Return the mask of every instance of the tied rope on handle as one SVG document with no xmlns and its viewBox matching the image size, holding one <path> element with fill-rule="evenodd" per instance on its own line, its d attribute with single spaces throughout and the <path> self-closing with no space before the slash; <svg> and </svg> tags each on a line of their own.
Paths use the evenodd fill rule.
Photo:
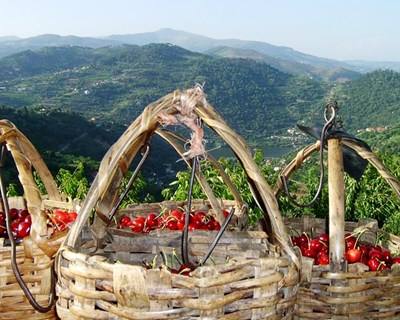
<svg viewBox="0 0 400 320">
<path fill-rule="evenodd" d="M 6 227 L 11 246 L 11 266 L 16 279 L 18 283 L 32 307 L 36 310 L 41 313 L 45 313 L 49 312 L 52 308 L 55 300 L 54 298 L 55 294 L 55 284 L 53 270 L 51 267 L 52 276 L 51 274 L 51 291 L 49 304 L 46 306 L 41 306 L 36 300 L 27 286 L 23 279 L 16 261 L 16 243 L 12 232 L 11 225 L 11 218 L 9 212 L 9 206 L 5 188 L 3 181 L 2 174 L 2 170 L 4 165 L 5 159 L 5 150 L 6 152 L 5 143 L 1 144 L 0 157 L 0 189 L 3 207 L 5 213 L 6 219 Z"/>
<path fill-rule="evenodd" d="M 181 251 L 183 262 L 189 266 L 195 266 L 196 264 L 190 260 L 189 251 L 189 241 L 188 237 L 192 199 L 193 188 L 196 172 L 200 170 L 200 157 L 205 157 L 206 153 L 204 145 L 204 130 L 201 120 L 195 112 L 195 108 L 198 102 L 207 105 L 202 85 L 196 85 L 193 89 L 189 90 L 185 94 L 181 94 L 178 99 L 174 98 L 174 103 L 177 113 L 172 115 L 164 112 L 159 114 L 159 120 L 162 125 L 185 125 L 191 132 L 191 139 L 187 142 L 190 146 L 189 150 L 182 155 L 187 159 L 192 159 L 192 167 L 188 193 L 188 202 L 185 217 L 185 222 L 182 234 L 181 245 Z M 204 265 L 211 255 L 226 229 L 234 214 L 236 209 L 232 208 L 207 251 L 205 255 L 200 261 L 198 265 Z"/>
</svg>

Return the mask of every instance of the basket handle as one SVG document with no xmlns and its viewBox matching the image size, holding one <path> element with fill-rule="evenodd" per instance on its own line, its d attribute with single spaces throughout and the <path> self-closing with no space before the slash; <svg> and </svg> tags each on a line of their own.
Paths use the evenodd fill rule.
<svg viewBox="0 0 400 320">
<path fill-rule="evenodd" d="M 372 151 L 368 150 L 365 146 L 358 144 L 353 140 L 342 137 L 341 139 L 341 143 L 355 151 L 358 155 L 369 162 L 378 172 L 382 177 L 389 185 L 398 197 L 400 198 L 400 181 L 392 174 L 388 170 L 381 161 Z M 285 167 L 281 171 L 279 175 L 287 180 L 295 171 L 301 167 L 305 160 L 309 158 L 313 153 L 319 151 L 320 145 L 319 141 L 315 142 L 317 143 L 311 144 L 304 148 L 299 151 L 294 159 Z M 283 190 L 283 185 L 280 178 L 276 183 L 274 189 L 274 193 L 277 197 Z"/>
<path fill-rule="evenodd" d="M 222 167 L 220 163 L 211 156 L 212 155 L 207 154 L 207 159 L 213 167 L 213 168 L 217 170 L 221 177 L 224 182 L 233 196 L 236 203 L 237 212 L 243 215 L 245 206 L 244 202 L 239 192 L 236 187 L 233 183 L 230 178 L 225 172 Z M 211 188 L 201 171 L 196 171 L 196 176 L 199 183 L 203 191 L 207 196 L 210 201 L 210 204 L 217 216 L 216 219 L 221 225 L 225 220 L 220 203 L 213 193 Z M 179 154 L 189 167 L 191 167 L 190 163 L 183 155 L 185 151 L 183 144 L 185 141 L 182 137 L 172 132 L 164 130 L 157 129 L 155 132 L 172 146 L 176 151 Z"/>
<path fill-rule="evenodd" d="M 49 170 L 36 149 L 21 131 L 19 131 L 13 123 L 7 120 L 0 120 L 0 143 L 5 143 L 13 158 L 18 172 L 18 176 L 24 192 L 24 196 L 26 200 L 28 210 L 31 214 L 32 221 L 30 237 L 46 255 L 53 256 L 58 248 L 58 243 L 53 239 L 48 239 L 47 226 L 47 216 L 42 210 L 42 198 L 39 190 L 34 180 L 33 173 L 33 169 L 37 172 L 45 187 L 50 200 L 61 201 L 62 199 L 55 182 Z"/>
<path fill-rule="evenodd" d="M 72 227 L 67 237 L 65 244 L 70 247 L 75 248 L 78 244 L 78 239 L 82 229 L 93 209 L 105 216 L 110 211 L 117 198 L 119 184 L 129 165 L 141 148 L 160 125 L 161 117 L 172 117 L 180 113 L 190 110 L 221 137 L 228 144 L 243 166 L 249 181 L 254 187 L 255 192 L 263 203 L 264 208 L 272 227 L 272 236 L 290 256 L 292 260 L 299 267 L 299 260 L 290 244 L 290 240 L 284 225 L 277 202 L 271 189 L 253 159 L 251 153 L 243 139 L 234 132 L 207 102 L 201 87 L 197 86 L 184 92 L 176 91 L 162 98 L 146 107 L 141 115 L 133 122 L 119 139 L 109 150 L 101 162 L 98 174 L 95 179 L 84 202 L 76 222 Z M 92 230 L 96 233 L 96 237 L 102 238 L 105 234 L 105 224 L 97 218 L 98 224 L 92 226 Z"/>
<path fill-rule="evenodd" d="M 331 191 L 334 191 L 335 186 L 330 186 L 329 208 L 330 206 L 329 222 L 331 233 L 332 234 L 336 235 L 332 242 L 330 234 L 330 244 L 334 244 L 330 250 L 331 256 L 335 257 L 332 267 L 334 271 L 339 271 L 344 267 L 340 260 L 343 255 L 344 249 L 344 226 L 344 216 L 340 215 L 342 221 L 338 221 L 338 211 L 344 214 L 342 206 L 345 204 L 334 195 L 333 196 Z M 374 153 L 363 145 L 349 138 L 342 137 L 339 142 L 339 149 L 341 144 L 353 150 L 361 157 L 366 160 L 375 168 L 385 181 L 389 184 L 396 195 L 400 198 L 400 181 L 388 171 L 388 170 Z M 304 162 L 308 158 L 315 152 L 319 151 L 320 145 L 318 140 L 317 143 L 308 146 L 299 151 L 296 157 L 281 171 L 280 176 L 286 179 L 298 169 Z M 331 169 L 332 165 L 337 165 L 338 161 L 328 156 L 328 165 L 332 171 L 342 171 L 343 168 L 337 167 Z M 282 180 L 278 178 L 274 191 L 277 197 L 283 188 Z M 343 190 L 336 190 L 343 195 L 345 186 L 340 186 L 340 181 L 339 184 L 336 188 L 343 189 Z M 328 141 L 328 154 L 332 148 L 332 144 L 330 147 L 329 142 L 337 139 L 333 139 Z M 336 172 L 329 172 L 328 179 L 332 176 Z M 336 214 L 332 214 L 331 211 L 336 211 Z M 336 154 L 336 156 L 341 156 L 340 154 Z"/>
</svg>

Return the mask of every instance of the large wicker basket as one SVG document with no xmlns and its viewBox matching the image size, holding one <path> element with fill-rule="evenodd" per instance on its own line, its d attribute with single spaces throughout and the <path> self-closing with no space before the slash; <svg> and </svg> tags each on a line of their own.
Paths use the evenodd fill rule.
<svg viewBox="0 0 400 320">
<path fill-rule="evenodd" d="M 5 143 L 7 148 L 10 152 L 17 168 L 19 179 L 24 191 L 24 197 L 17 197 L 9 198 L 9 205 L 18 209 L 27 209 L 31 214 L 32 222 L 30 236 L 23 239 L 22 243 L 18 244 L 16 249 L 18 265 L 24 280 L 37 302 L 41 305 L 48 305 L 50 294 L 53 294 L 51 285 L 53 257 L 66 234 L 60 233 L 52 238 L 48 235 L 46 211 L 54 208 L 73 209 L 73 203 L 64 201 L 58 191 L 55 183 L 49 170 L 36 150 L 26 137 L 9 121 L 0 120 L 0 143 Z M 31 306 L 17 282 L 11 267 L 11 249 L 9 244 L 7 245 L 5 239 L 0 239 L 0 319 L 56 319 L 55 308 L 46 313 L 39 313 Z M 48 193 L 47 199 L 43 200 L 33 176 L 34 171 L 39 175 Z"/>
<path fill-rule="evenodd" d="M 313 265 L 314 259 L 302 258 L 302 279 L 297 300 L 296 319 L 400 319 L 400 269 L 397 265 L 393 265 L 392 269 L 376 272 L 370 272 L 368 266 L 361 263 L 347 264 L 347 270 L 341 271 L 332 271 L 332 266 Z M 343 138 L 339 143 L 353 150 L 375 167 L 392 188 L 396 194 L 400 196 L 400 183 L 393 175 L 389 173 L 377 157 L 371 151 L 352 140 Z M 313 232 L 317 234 L 327 231 L 326 220 L 307 217 L 286 219 L 287 227 L 298 232 Z M 298 153 L 296 158 L 283 169 L 281 176 L 288 178 L 296 169 L 300 168 L 304 161 L 314 152 L 319 151 L 320 145 L 318 142 L 303 149 Z M 374 219 L 356 222 L 342 222 L 345 231 L 350 232 L 357 228 L 368 226 L 368 230 L 365 234 L 365 241 L 373 244 L 379 231 L 377 223 Z M 391 250 L 398 250 L 398 237 L 390 235 L 389 246 Z M 282 188 L 282 184 L 279 180 L 274 192 L 276 196 Z M 330 220 L 330 228 L 335 229 L 332 225 Z M 344 190 L 339 190 L 339 194 Z M 342 224 L 336 221 L 338 225 Z"/>
<path fill-rule="evenodd" d="M 63 247 L 59 251 L 56 268 L 59 278 L 57 289 L 58 296 L 57 311 L 60 319 L 288 319 L 292 317 L 299 276 L 298 269 L 299 261 L 289 242 L 273 193 L 255 164 L 243 139 L 233 132 L 206 101 L 200 87 L 182 92 L 177 91 L 148 106 L 111 148 L 101 163 L 99 172 L 84 203 L 76 224 L 72 228 Z M 116 202 L 119 184 L 135 156 L 151 135 L 155 132 L 165 139 L 183 156 L 184 149 L 176 135 L 160 130 L 160 116 L 176 115 L 188 102 L 192 104 L 193 113 L 228 143 L 243 165 L 258 201 L 268 215 L 273 232 L 269 234 L 263 231 L 239 231 L 240 227 L 225 232 L 212 256 L 211 262 L 197 268 L 188 276 L 172 273 L 162 264 L 153 269 L 143 267 L 142 261 L 150 261 L 160 252 L 170 253 L 179 247 L 182 232 L 156 230 L 147 234 L 135 234 L 111 227 L 107 228 L 108 214 Z M 245 219 L 244 206 L 238 191 L 222 170 L 221 176 L 234 195 L 235 201 L 217 200 L 203 176 L 198 171 L 197 178 L 208 200 L 193 200 L 192 208 L 221 213 L 221 209 L 237 208 L 237 226 Z M 190 235 L 190 254 L 194 257 L 202 256 L 215 236 L 215 232 L 205 231 L 192 231 Z M 186 202 L 169 202 L 134 205 L 117 213 L 135 215 L 139 212 L 145 215 L 152 211 L 186 206 Z M 85 226 L 94 208 L 95 222 L 90 226 L 91 232 L 86 232 Z M 90 233 L 95 235 L 94 242 L 91 238 Z M 110 240 L 104 240 L 107 233 Z"/>
</svg>

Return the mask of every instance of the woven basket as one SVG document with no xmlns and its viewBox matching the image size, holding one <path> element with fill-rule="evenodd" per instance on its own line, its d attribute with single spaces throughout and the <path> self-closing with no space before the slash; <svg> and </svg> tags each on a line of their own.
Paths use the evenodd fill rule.
<svg viewBox="0 0 400 320">
<path fill-rule="evenodd" d="M 301 319 L 400 319 L 400 269 L 398 265 L 394 265 L 391 270 L 387 270 L 376 272 L 370 272 L 368 266 L 361 263 L 348 264 L 346 272 L 332 272 L 330 266 L 313 265 L 313 259 L 302 257 L 302 278 L 297 299 L 296 318 Z M 390 174 L 377 157 L 372 152 L 350 140 L 342 139 L 340 143 L 352 149 L 374 166 L 392 188 L 396 194 L 400 196 L 400 183 L 394 176 Z M 307 217 L 286 219 L 287 228 L 300 232 L 305 232 L 317 234 L 327 231 L 326 220 Z M 314 152 L 319 150 L 321 144 L 317 143 L 309 146 L 300 151 L 295 159 L 291 161 L 281 173 L 283 177 L 287 178 Z M 345 222 L 344 227 L 345 231 L 350 232 L 359 227 L 367 225 L 369 230 L 363 236 L 363 240 L 373 244 L 379 231 L 378 225 L 375 220 L 365 220 L 357 222 Z M 391 235 L 389 241 L 389 248 L 393 250 L 399 247 L 398 237 Z M 282 188 L 282 184 L 280 180 L 275 189 L 275 194 L 278 195 Z"/>
<path fill-rule="evenodd" d="M 73 209 L 73 203 L 63 201 L 50 172 L 37 151 L 25 136 L 9 121 L 0 120 L 0 142 L 5 143 L 13 158 L 19 175 L 19 179 L 24 191 L 24 197 L 17 197 L 9 198 L 10 208 L 27 209 L 31 214 L 32 222 L 30 236 L 23 239 L 22 243 L 17 245 L 17 263 L 27 285 L 38 303 L 42 305 L 48 305 L 49 297 L 52 292 L 51 283 L 52 274 L 51 270 L 53 261 L 52 257 L 62 242 L 65 233 L 61 233 L 52 238 L 48 236 L 46 211 L 54 208 Z M 33 309 L 17 282 L 11 267 L 11 248 L 5 244 L 5 239 L 0 239 L 0 319 L 56 319 L 55 308 L 47 313 L 40 313 Z M 43 200 L 33 177 L 33 169 L 39 175 L 48 193 L 48 199 Z"/>
<path fill-rule="evenodd" d="M 299 277 L 298 269 L 299 261 L 291 246 L 273 194 L 254 162 L 242 138 L 233 132 L 205 100 L 200 87 L 182 92 L 177 91 L 146 107 L 143 113 L 111 148 L 101 163 L 99 172 L 84 203 L 76 224 L 72 228 L 63 247 L 59 250 L 56 269 L 59 277 L 57 288 L 58 297 L 57 310 L 60 319 L 291 319 L 293 311 Z M 266 208 L 273 232 L 269 234 L 263 231 L 241 231 L 236 227 L 224 233 L 209 262 L 193 271 L 190 276 L 171 273 L 163 264 L 153 269 L 143 267 L 142 261 L 151 261 L 160 251 L 169 254 L 175 249 L 179 252 L 181 232 L 156 230 L 147 234 L 136 234 L 111 227 L 106 229 L 108 214 L 116 201 L 119 184 L 136 154 L 154 132 L 158 134 L 168 142 L 183 156 L 183 147 L 176 135 L 160 130 L 159 115 L 175 115 L 186 101 L 192 101 L 196 115 L 228 143 L 243 165 L 258 201 L 262 207 Z M 193 208 L 221 214 L 221 209 L 237 208 L 236 225 L 240 226 L 245 219 L 244 206 L 239 193 L 226 175 L 220 174 L 236 199 L 229 201 L 216 199 L 204 177 L 198 171 L 197 178 L 208 200 L 193 200 Z M 169 201 L 155 204 L 139 204 L 122 210 L 117 214 L 145 215 L 152 211 L 186 206 L 186 202 Z M 190 254 L 194 257 L 201 257 L 215 236 L 215 232 L 193 231 L 190 235 Z M 96 214 L 94 222 L 90 227 L 90 233 L 85 231 L 85 225 L 94 208 Z M 89 234 L 94 234 L 95 241 L 91 240 Z M 92 252 L 97 241 L 97 252 Z"/>
</svg>

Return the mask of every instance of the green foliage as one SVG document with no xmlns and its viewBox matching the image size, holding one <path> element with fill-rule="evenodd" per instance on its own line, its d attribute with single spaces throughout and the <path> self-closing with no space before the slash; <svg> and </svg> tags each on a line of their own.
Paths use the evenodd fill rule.
<svg viewBox="0 0 400 320">
<path fill-rule="evenodd" d="M 18 190 L 18 186 L 14 183 L 10 183 L 7 188 L 7 197 L 11 197 L 18 196 L 19 194 Z"/>
<path fill-rule="evenodd" d="M 359 182 L 345 174 L 345 181 L 346 191 L 345 195 L 346 207 L 346 220 L 356 221 L 363 218 L 370 218 L 377 219 L 379 223 L 385 230 L 400 235 L 400 201 L 385 181 L 381 178 L 376 169 L 369 165 Z M 302 166 L 290 179 L 289 192 L 301 203 L 308 203 L 313 197 L 319 182 L 319 169 L 317 159 L 313 158 Z M 329 210 L 329 201 L 326 179 L 319 199 L 311 207 L 301 208 L 295 206 L 282 192 L 278 200 L 281 210 L 284 215 L 293 217 L 307 215 L 322 218 L 327 218 Z M 254 202 L 242 167 L 235 160 L 222 158 L 218 161 L 224 166 L 225 170 L 239 190 L 244 200 L 250 207 L 250 217 L 253 224 L 261 217 L 261 213 Z M 169 187 L 162 191 L 164 198 L 174 200 L 186 200 L 189 186 L 190 170 L 178 172 L 176 180 L 171 183 Z M 202 172 L 211 186 L 216 196 L 225 199 L 234 199 L 216 171 L 206 162 L 202 162 Z M 254 158 L 270 185 L 275 185 L 278 170 L 274 170 L 277 164 L 265 161 L 262 152 L 256 151 Z M 381 157 L 384 163 L 395 176 L 400 178 L 400 156 L 383 154 Z M 193 198 L 206 198 L 199 185 L 196 181 L 193 193 Z"/>
<path fill-rule="evenodd" d="M 367 74 L 356 80 L 347 83 L 337 88 L 336 96 L 339 100 L 340 112 L 344 120 L 345 127 L 352 130 L 363 129 L 369 127 L 382 127 L 390 125 L 394 126 L 398 126 L 400 114 L 399 111 L 400 87 L 400 73 L 388 70 L 382 70 Z"/>
<path fill-rule="evenodd" d="M 400 219 L 398 221 L 400 209 L 400 200 L 387 183 L 371 165 L 368 165 L 362 178 L 358 181 L 345 174 L 345 188 L 346 186 L 345 196 L 346 220 L 355 221 L 365 218 L 372 218 L 378 220 L 379 224 L 389 231 L 394 233 L 399 234 L 400 230 Z M 310 161 L 301 168 L 290 180 L 295 182 L 295 187 L 291 189 L 291 192 L 301 198 L 300 202 L 305 203 L 309 201 L 317 187 L 319 176 L 319 169 L 316 161 Z M 279 199 L 281 210 L 286 214 L 292 216 L 301 216 L 305 214 L 323 218 L 328 216 L 329 209 L 328 202 L 329 202 L 327 186 L 325 182 L 320 200 L 316 204 L 309 208 L 299 208 L 293 205 L 283 194 Z M 400 178 L 400 157 L 395 155 L 381 154 L 380 157 L 389 170 L 398 178 Z"/>
<path fill-rule="evenodd" d="M 146 192 L 148 189 L 148 184 L 147 182 L 140 173 L 136 178 L 134 182 L 129 191 L 122 202 L 120 208 L 124 208 L 131 204 L 135 203 L 148 202 L 153 202 L 154 200 L 153 196 Z M 132 176 L 132 172 L 128 170 L 128 172 L 123 179 L 120 186 L 120 195 L 126 190 L 129 180 Z"/>
<path fill-rule="evenodd" d="M 47 194 L 47 192 L 44 184 L 40 177 L 35 170 L 34 172 L 33 170 L 33 177 L 36 184 L 39 190 L 41 195 Z"/>
<path fill-rule="evenodd" d="M 289 180 L 289 192 L 296 200 L 298 202 L 302 204 L 307 204 L 312 200 L 318 188 L 320 171 L 319 170 L 318 160 L 314 159 L 306 163 L 301 169 L 301 171 L 297 171 Z M 326 217 L 328 213 L 328 192 L 325 178 L 321 194 L 317 200 L 309 207 L 301 208 L 294 205 L 282 191 L 278 199 L 281 210 L 285 216 L 298 217 L 306 215 L 322 218 Z"/>
<path fill-rule="evenodd" d="M 219 161 L 225 172 L 230 178 L 239 191 L 245 203 L 249 204 L 249 220 L 251 224 L 255 224 L 262 216 L 261 210 L 257 207 L 247 182 L 247 177 L 242 167 L 236 160 L 229 158 L 220 158 Z M 201 172 L 209 184 L 217 198 L 229 200 L 234 200 L 233 196 L 227 187 L 219 173 L 206 159 L 201 162 Z M 164 199 L 180 201 L 187 200 L 188 195 L 191 170 L 177 172 L 176 180 L 170 183 L 169 187 L 161 191 Z M 257 150 L 254 155 L 255 160 L 263 172 L 267 175 L 269 179 L 273 179 L 272 177 L 275 173 L 270 162 L 265 162 L 264 157 L 261 151 Z M 201 188 L 200 184 L 196 181 L 193 187 L 192 197 L 195 199 L 207 199 Z"/>
<path fill-rule="evenodd" d="M 62 193 L 73 199 L 84 199 L 87 193 L 89 186 L 88 180 L 85 176 L 84 171 L 84 166 L 82 162 L 77 162 L 75 170 L 72 173 L 68 170 L 61 168 L 56 176 L 56 180 L 60 190 Z"/>
<path fill-rule="evenodd" d="M 48 113 L 52 110 L 72 111 L 80 113 L 87 119 L 95 118 L 96 124 L 103 125 L 127 124 L 140 114 L 144 106 L 175 89 L 193 86 L 196 82 L 204 83 L 209 101 L 214 104 L 235 129 L 254 141 L 293 126 L 304 108 L 324 98 L 326 87 L 319 82 L 302 77 L 295 77 L 277 70 L 264 63 L 240 59 L 222 59 L 188 51 L 179 47 L 163 44 L 153 44 L 144 46 L 126 46 L 94 49 L 70 47 L 48 49 L 36 52 L 27 52 L 1 59 L 0 66 L 4 73 L 0 73 L 0 87 L 6 88 L 0 91 L 0 104 L 8 105 L 17 108 L 26 107 Z M 60 130 L 60 135 L 71 134 L 73 130 Z M 87 154 L 82 146 L 81 154 Z M 62 124 L 61 118 L 57 123 Z"/>
</svg>

